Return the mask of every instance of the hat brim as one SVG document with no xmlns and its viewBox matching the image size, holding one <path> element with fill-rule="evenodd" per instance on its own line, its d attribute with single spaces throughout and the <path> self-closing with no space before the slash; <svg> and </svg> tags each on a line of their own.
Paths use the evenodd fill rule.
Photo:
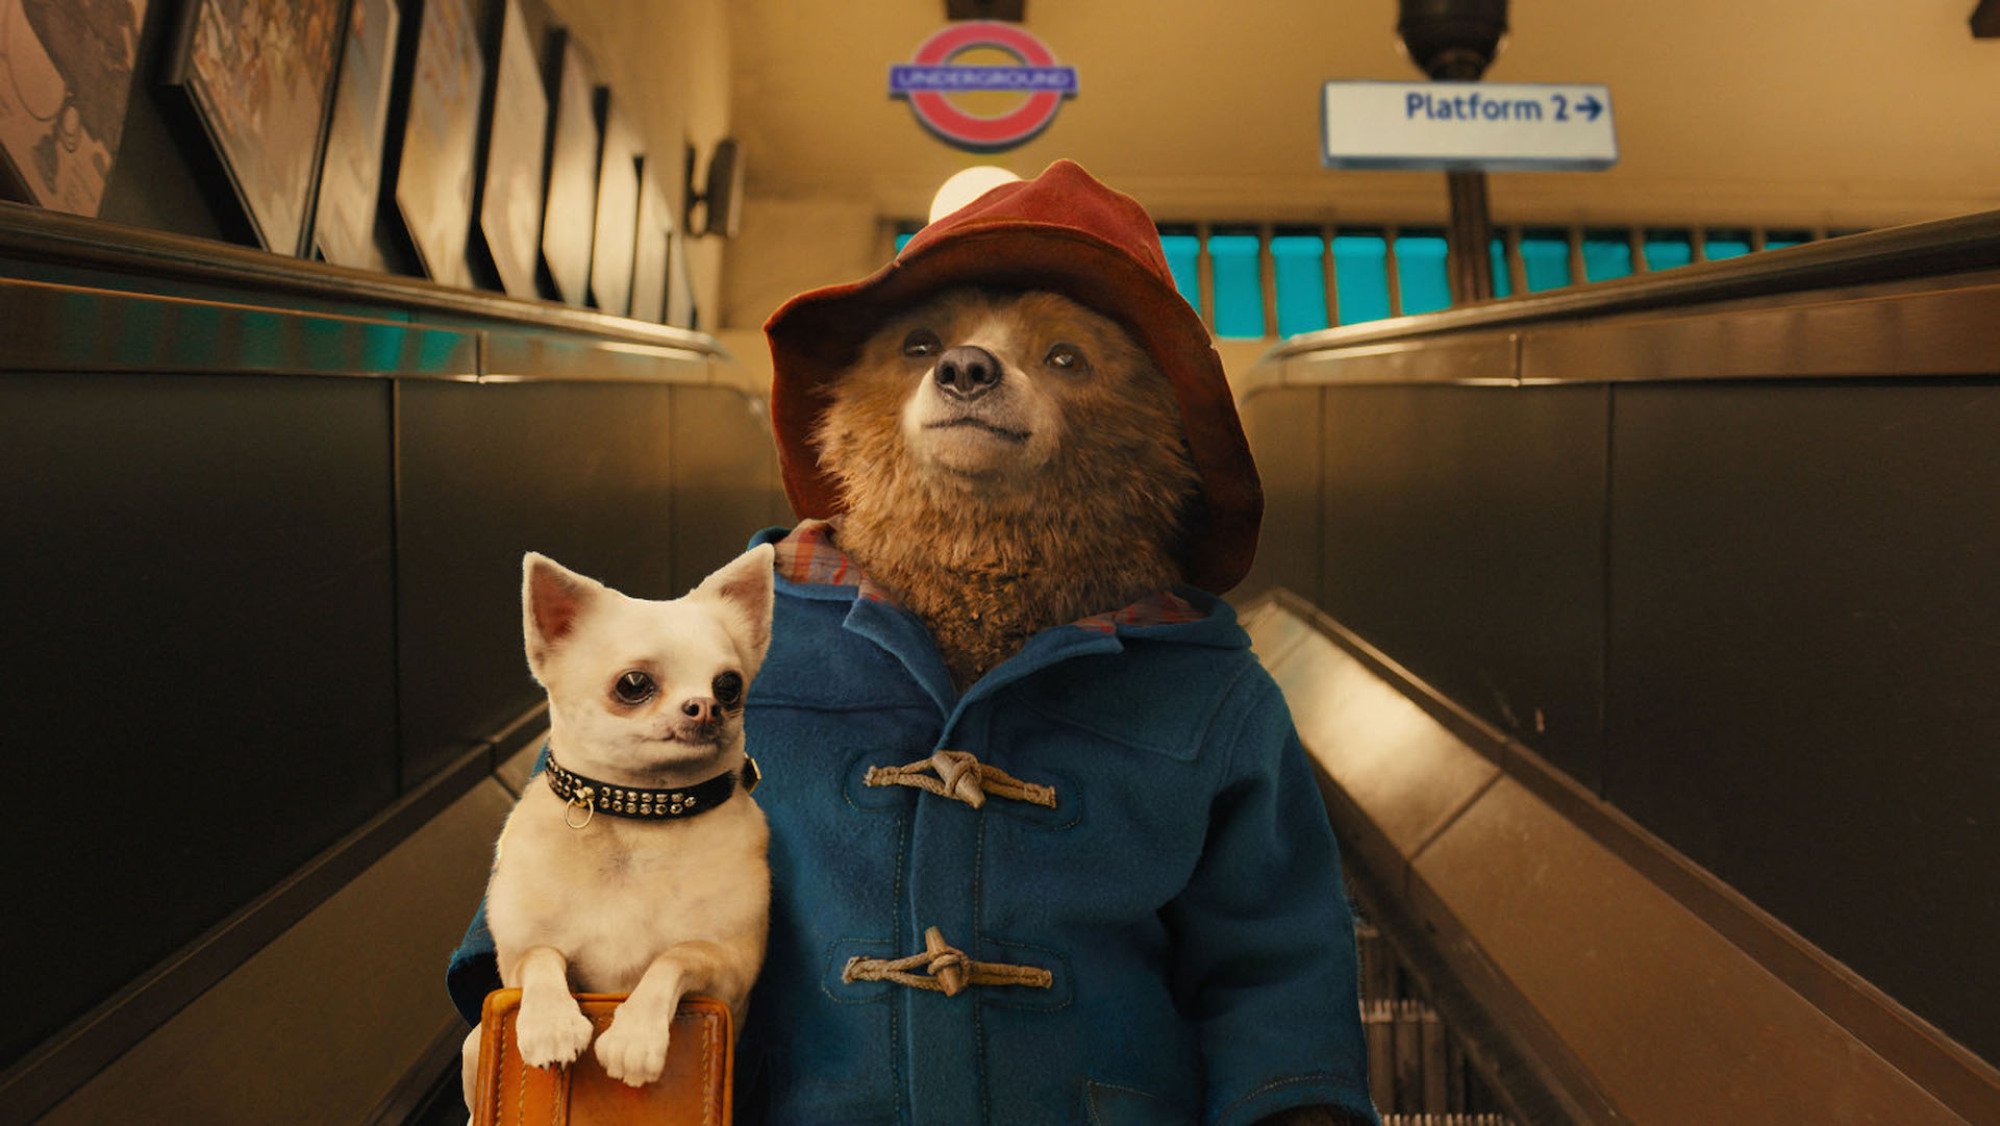
<svg viewBox="0 0 2000 1126">
<path fill-rule="evenodd" d="M 865 341 L 883 321 L 942 290 L 964 285 L 1057 292 L 1117 322 L 1151 357 L 1173 386 L 1203 497 L 1203 523 L 1193 530 L 1184 561 L 1190 584 L 1219 595 L 1239 583 L 1254 556 L 1263 505 L 1261 487 L 1219 358 L 1199 317 L 1184 299 L 1125 251 L 1083 230 L 1048 223 L 1006 219 L 964 227 L 929 245 L 910 247 L 905 255 L 863 281 L 808 292 L 783 305 L 764 326 L 774 355 L 773 417 L 787 497 L 800 518 L 827 518 L 842 510 L 837 483 L 820 468 L 813 436 L 829 401 L 822 391 L 856 360 Z"/>
</svg>

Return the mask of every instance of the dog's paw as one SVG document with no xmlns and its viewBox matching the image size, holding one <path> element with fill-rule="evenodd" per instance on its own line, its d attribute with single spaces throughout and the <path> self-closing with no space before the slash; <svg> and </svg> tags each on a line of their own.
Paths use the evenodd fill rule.
<svg viewBox="0 0 2000 1126">
<path fill-rule="evenodd" d="M 645 1019 L 621 1007 L 610 1028 L 597 1041 L 595 1052 L 606 1073 L 613 1078 L 634 1087 L 642 1087 L 657 1080 L 663 1072 L 670 1041 L 671 1022 Z"/>
<path fill-rule="evenodd" d="M 574 1061 L 589 1044 L 594 1029 L 590 1020 L 573 1003 L 566 1008 L 541 1009 L 531 1012 L 524 1006 L 516 1027 L 516 1036 L 522 1060 L 529 1065 L 542 1068 L 568 1064 Z"/>
</svg>

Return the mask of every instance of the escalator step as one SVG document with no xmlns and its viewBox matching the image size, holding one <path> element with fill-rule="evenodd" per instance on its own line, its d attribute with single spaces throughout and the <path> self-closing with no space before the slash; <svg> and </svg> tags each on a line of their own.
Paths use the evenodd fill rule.
<svg viewBox="0 0 2000 1126">
<path fill-rule="evenodd" d="M 1470 1063 L 1464 1043 L 1431 1005 L 1419 980 L 1405 967 L 1382 931 L 1363 915 L 1351 886 L 1348 900 L 1355 905 L 1355 935 L 1360 975 L 1361 1014 L 1368 1057 L 1370 1095 L 1387 1122 L 1448 1126 L 1497 1126 L 1512 1121 L 1499 1112 L 1504 1106 L 1479 1070 Z"/>
<path fill-rule="evenodd" d="M 1364 1001 L 1361 1013 L 1369 1058 L 1371 1096 L 1383 1113 L 1415 1115 L 1475 1117 L 1498 1108 L 1499 1104 L 1477 1072 L 1468 1065 L 1464 1049 L 1434 1009 L 1419 999 Z"/>
<path fill-rule="evenodd" d="M 1360 995 L 1367 1000 L 1390 1000 L 1399 997 L 1397 966 L 1381 934 L 1372 924 L 1362 920 L 1356 924 L 1356 936 L 1360 967 Z"/>
</svg>

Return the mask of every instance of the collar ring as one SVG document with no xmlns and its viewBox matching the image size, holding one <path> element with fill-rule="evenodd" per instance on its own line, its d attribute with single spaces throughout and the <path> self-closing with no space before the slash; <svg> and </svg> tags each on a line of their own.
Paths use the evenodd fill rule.
<svg viewBox="0 0 2000 1126">
<path fill-rule="evenodd" d="M 579 787 L 565 804 L 564 813 L 565 824 L 573 830 L 580 830 L 586 827 L 594 817 L 595 809 L 594 795 L 592 787 Z M 573 811 L 579 807 L 584 810 L 583 821 L 574 820 Z"/>
</svg>

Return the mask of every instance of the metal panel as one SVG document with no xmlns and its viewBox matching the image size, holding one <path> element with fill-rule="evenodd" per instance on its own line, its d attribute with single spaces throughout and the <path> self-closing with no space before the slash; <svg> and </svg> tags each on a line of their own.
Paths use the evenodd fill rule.
<svg viewBox="0 0 2000 1126">
<path fill-rule="evenodd" d="M 59 1101 L 297 922 L 489 774 L 492 756 L 484 750 L 470 753 L 351 832 L 222 923 L 202 935 L 38 1047 L 28 1059 L 0 1074 L 0 1106 L 30 1118 Z"/>
<path fill-rule="evenodd" d="M 1265 507 L 1254 566 L 1232 597 L 1242 600 L 1270 587 L 1284 587 L 1316 602 L 1320 596 L 1321 498 L 1321 394 L 1318 388 L 1273 387 L 1250 393 L 1239 406 L 1242 423 L 1262 479 Z"/>
<path fill-rule="evenodd" d="M 2000 899 L 1968 888 L 1967 877 L 2000 853 L 1991 795 L 2000 792 L 2000 646 L 2000 503 L 2000 382 L 1971 384 L 1816 384 L 1619 388 L 1616 397 L 1608 702 L 1605 796 L 1846 964 L 1987 1058 L 2000 1057 L 2000 981 L 1990 971 L 1992 936 L 2000 933 Z"/>
<path fill-rule="evenodd" d="M 1985 285 L 1934 293 L 1842 300 L 1718 314 L 1554 326 L 1527 331 L 1523 344 L 1522 376 L 1529 381 L 1700 380 L 1765 377 L 1903 376 L 1989 374 L 2000 360 L 2000 285 Z"/>
<path fill-rule="evenodd" d="M 485 884 L 495 837 L 513 803 L 511 796 L 490 779 L 479 785 L 62 1103 L 42 1121 L 49 1124 L 166 1121 L 213 1124 L 362 1121 L 443 1031 L 464 1028 L 439 983 L 443 956 L 456 941 Z"/>
<path fill-rule="evenodd" d="M 317 306 L 362 304 L 382 309 L 545 329 L 716 356 L 724 354 L 713 336 L 540 301 L 515 299 L 494 293 L 450 288 L 418 279 L 311 262 L 212 241 L 70 215 L 31 206 L 0 202 L 0 257 L 32 262 L 42 268 L 78 268 L 101 273 L 108 287 L 156 292 L 183 284 L 206 293 L 234 291 L 248 301 Z"/>
<path fill-rule="evenodd" d="M 1267 669 L 1274 667 L 1288 655 L 1293 647 L 1303 642 L 1312 632 L 1311 627 L 1298 615 L 1281 610 L 1277 603 L 1266 599 L 1260 599 L 1241 612 L 1238 621 L 1250 639 L 1252 648 Z"/>
<path fill-rule="evenodd" d="M 543 725 L 533 739 L 524 743 L 496 763 L 493 772 L 497 781 L 513 795 L 518 796 L 524 793 L 530 780 L 533 766 L 547 740 L 549 730 Z"/>
<path fill-rule="evenodd" d="M 161 372 L 472 378 L 478 370 L 476 337 L 468 332 L 416 326 L 403 322 L 300 313 L 246 305 L 132 294 L 108 290 L 0 279 L 0 369 L 35 371 Z"/>
<path fill-rule="evenodd" d="M 9 1061 L 277 882 L 394 798 L 389 399 L 386 382 L 204 376 L 12 374 L 0 378 L 0 519 L 10 549 L 0 553 L 0 588 L 8 592 L 7 645 L 0 652 L 0 722 L 15 750 L 0 805 L 5 897 L 33 905 L 37 925 L 0 927 L 0 955 L 34 972 L 9 975 L 0 1060 Z"/>
<path fill-rule="evenodd" d="M 1389 321 L 1343 326 L 1296 337 L 1274 347 L 1266 358 L 1272 360 L 1384 342 L 1442 338 L 1472 330 L 1510 329 L 1592 317 L 1774 297 L 1806 291 L 1863 286 L 2000 268 L 2000 210 L 1824 240 L 1773 254 L 1747 255 L 1726 261 L 1693 265 Z"/>
<path fill-rule="evenodd" d="M 1499 1073 L 1522 1121 L 1609 1121 L 1622 1119 L 1599 1076 L 1552 1025 L 1531 976 L 1517 980 L 1487 955 L 1485 924 L 1447 903 L 1419 872 L 1407 872 L 1405 851 L 1391 845 L 1382 817 L 1395 815 L 1396 805 L 1365 800 L 1326 773 L 1350 755 L 1344 744 L 1376 740 L 1367 731 L 1340 729 L 1314 697 L 1340 697 L 1335 681 L 1354 679 L 1361 668 L 1475 748 L 1490 749 L 1497 736 L 1332 619 L 1282 593 L 1247 608 L 1254 637 L 1274 640 L 1306 657 L 1266 659 L 1299 715 L 1309 751 L 1321 765 L 1322 790 L 1349 863 L 1348 873 L 1403 956 L 1411 960 L 1453 1021 L 1499 1061 Z M 2000 1115 L 2000 1075 L 1660 840 L 1516 743 L 1498 757 L 1508 783 L 1530 794 L 1532 807 L 1565 826 L 1562 837 L 1587 836 L 1604 855 L 1589 854 L 1622 885 L 1648 887 L 1647 898 L 1669 898 L 1711 930 L 1700 941 L 1729 943 L 1797 996 L 1792 1000 L 1815 1008 L 1933 1097 L 1974 1122 Z M 1589 998 L 1599 1008 L 1628 1004 L 1622 981 L 1633 981 L 1634 1005 L 1653 995 L 1650 966 L 1615 977 Z M 1593 929 L 1615 928 L 1633 909 L 1626 896 L 1611 895 L 1563 905 L 1563 910 L 1602 914 Z M 1529 848 L 1516 862 L 1554 875 L 1547 894 L 1560 895 L 1567 863 L 1559 848 Z M 1338 647 L 1329 659 L 1297 638 L 1300 633 Z M 1514 914 L 1533 920 L 1533 904 L 1510 905 Z M 1816 1083 L 1812 1076 L 1773 1076 L 1776 1081 Z M 1734 1011 L 1726 998 L 1711 1002 L 1717 1012 Z M 1673 1054 L 1663 1051 L 1654 1062 L 1666 1068 Z M 1449 769 L 1440 772 L 1440 785 L 1452 786 Z"/>
<path fill-rule="evenodd" d="M 1502 778 L 1415 860 L 1415 876 L 1452 917 L 1440 928 L 1474 935 L 1485 958 L 1530 1000 L 1558 1037 L 1581 1058 L 1624 1119 L 1640 1122 L 1830 1122 L 1959 1123 L 1959 1118 L 1690 913 L 1512 780 Z"/>
<path fill-rule="evenodd" d="M 11 257 L 0 253 L 0 278 L 123 294 L 170 297 L 185 301 L 229 305 L 268 305 L 269 293 L 248 293 L 239 287 L 185 278 L 174 279 L 171 284 L 77 264 Z M 398 321 L 408 323 L 412 318 L 407 311 L 350 300 L 339 300 L 332 295 L 318 296 L 298 294 L 288 295 L 281 306 L 291 312 L 378 321 Z"/>
<path fill-rule="evenodd" d="M 1486 333 L 1416 341 L 1352 346 L 1323 352 L 1298 354 L 1284 361 L 1284 376 L 1286 384 L 1415 383 L 1427 382 L 1485 384 L 1511 384 L 1517 380 L 1518 335 L 1511 333 Z"/>
<path fill-rule="evenodd" d="M 414 382 L 398 387 L 399 522 L 397 647 L 404 782 L 414 782 L 487 739 L 543 697 L 526 670 L 521 632 L 521 557 L 531 549 L 640 598 L 671 594 L 670 387 L 652 383 L 480 383 Z"/>
<path fill-rule="evenodd" d="M 1602 555 L 1607 408 L 1604 388 L 1485 389 L 1419 386 L 1326 389 L 1324 606 L 1332 616 L 1488 722 L 1526 741 L 1588 785 L 1596 786 L 1601 749 Z"/>
<path fill-rule="evenodd" d="M 1302 742 L 1315 760 L 1404 857 L 1413 856 L 1498 776 L 1500 769 L 1326 637 L 1312 632 L 1278 661 L 1266 665 L 1286 697 Z"/>
<path fill-rule="evenodd" d="M 497 330 L 488 333 L 483 380 L 497 382 L 528 380 L 604 381 L 640 381 L 706 384 L 709 380 L 708 358 L 700 351 L 617 342 L 558 333 L 532 333 Z"/>
<path fill-rule="evenodd" d="M 770 495 L 779 488 L 777 456 L 765 401 L 730 386 L 673 388 L 672 499 L 675 557 L 668 587 L 676 596 L 742 552 L 752 534 L 769 525 Z"/>
</svg>

